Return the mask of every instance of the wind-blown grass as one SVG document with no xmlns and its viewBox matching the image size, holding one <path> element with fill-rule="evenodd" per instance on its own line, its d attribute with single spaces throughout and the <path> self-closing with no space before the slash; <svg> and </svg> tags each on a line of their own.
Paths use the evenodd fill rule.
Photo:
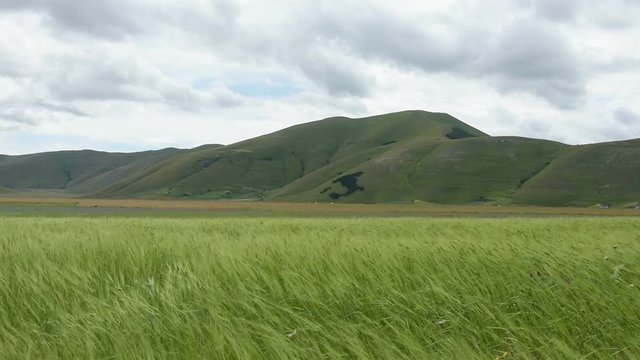
<svg viewBox="0 0 640 360">
<path fill-rule="evenodd" d="M 639 358 L 640 349 L 640 221 L 631 219 L 519 219 L 480 220 L 436 219 L 156 219 L 0 218 L 0 347 L 3 359 L 121 358 L 126 359 L 370 359 L 558 359 Z"/>
</svg>

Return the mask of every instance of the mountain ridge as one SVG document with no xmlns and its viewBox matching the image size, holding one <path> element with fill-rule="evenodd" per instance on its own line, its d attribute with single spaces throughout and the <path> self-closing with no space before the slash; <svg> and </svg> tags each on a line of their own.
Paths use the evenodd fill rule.
<svg viewBox="0 0 640 360">
<path fill-rule="evenodd" d="M 0 156 L 0 185 L 8 191 L 55 189 L 83 197 L 132 198 L 242 199 L 281 201 L 330 201 L 367 203 L 428 201 L 439 203 L 482 203 L 563 206 L 592 206 L 599 204 L 630 206 L 640 199 L 640 139 L 581 145 L 570 145 L 547 140 L 505 136 L 493 137 L 447 114 L 413 110 L 360 118 L 334 117 L 293 126 L 254 138 L 227 145 L 205 145 L 192 149 L 167 149 L 137 153 L 77 152 L 58 152 L 13 156 Z"/>
</svg>

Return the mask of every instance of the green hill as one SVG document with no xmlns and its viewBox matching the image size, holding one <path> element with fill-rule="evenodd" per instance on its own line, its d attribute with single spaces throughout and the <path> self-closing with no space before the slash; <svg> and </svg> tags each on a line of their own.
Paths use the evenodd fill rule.
<svg viewBox="0 0 640 360">
<path fill-rule="evenodd" d="M 87 150 L 77 151 L 63 151 L 17 156 L 6 156 L 0 157 L 0 186 L 12 189 L 25 190 L 45 189 L 56 190 L 65 190 L 72 193 L 83 193 L 96 190 L 106 186 L 110 183 L 120 181 L 125 173 L 134 173 L 145 169 L 153 164 L 185 151 L 176 149 L 164 149 L 164 150 L 133 153 L 110 153 Z"/>
<path fill-rule="evenodd" d="M 207 145 L 189 150 L 168 149 L 157 151 L 127 154 L 114 154 L 89 151 L 48 153 L 19 156 L 0 156 L 0 186 L 11 189 L 55 189 L 87 197 L 130 198 L 242 199 L 319 202 L 412 202 L 417 200 L 441 203 L 477 203 L 551 205 L 556 206 L 609 204 L 615 206 L 629 206 L 640 200 L 640 140 L 577 146 L 572 146 L 545 140 L 511 137 L 492 137 L 446 114 L 420 111 L 406 111 L 358 119 L 336 117 L 299 125 L 227 146 Z"/>
<path fill-rule="evenodd" d="M 587 206 L 597 204 L 622 206 L 640 201 L 640 139 L 634 140 L 578 146 L 573 147 L 556 160 L 546 169 L 530 181 L 526 183 L 514 198 L 515 202 L 529 204 L 555 206 L 572 205 Z"/>
<path fill-rule="evenodd" d="M 274 195 L 293 200 L 299 197 L 306 200 L 322 201 L 328 198 L 354 202 L 381 202 L 398 201 L 403 202 L 417 200 L 445 203 L 485 202 L 490 201 L 507 202 L 519 189 L 526 180 L 534 176 L 557 156 L 567 149 L 566 145 L 547 141 L 518 138 L 499 138 L 479 137 L 458 140 L 427 143 L 410 142 L 399 148 L 390 149 L 356 164 L 338 164 L 333 168 L 340 171 L 314 175 L 309 179 L 303 178 L 275 192 Z M 349 188 L 345 174 L 357 180 L 357 186 L 363 188 L 343 198 L 332 194 L 344 194 Z"/>
<path fill-rule="evenodd" d="M 404 112 L 358 119 L 333 118 L 291 127 L 274 133 L 224 147 L 191 152 L 177 156 L 160 165 L 101 192 L 97 195 L 110 197 L 153 196 L 159 195 L 207 198 L 272 198 L 280 196 L 271 192 L 317 171 L 323 173 L 332 168 L 343 169 L 365 162 L 370 158 L 404 146 L 408 143 L 417 144 L 431 144 L 453 141 L 449 138 L 487 137 L 487 135 L 446 114 L 417 111 Z"/>
</svg>

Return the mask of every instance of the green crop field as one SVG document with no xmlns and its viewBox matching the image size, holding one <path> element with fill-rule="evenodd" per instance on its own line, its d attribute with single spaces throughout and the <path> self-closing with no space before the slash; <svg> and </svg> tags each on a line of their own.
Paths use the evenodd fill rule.
<svg viewBox="0 0 640 360">
<path fill-rule="evenodd" d="M 30 217 L 0 217 L 0 350 L 2 359 L 587 359 L 640 359 L 640 220 L 628 218 L 478 219 L 361 218 L 357 219 L 229 218 L 205 219 Z"/>
</svg>

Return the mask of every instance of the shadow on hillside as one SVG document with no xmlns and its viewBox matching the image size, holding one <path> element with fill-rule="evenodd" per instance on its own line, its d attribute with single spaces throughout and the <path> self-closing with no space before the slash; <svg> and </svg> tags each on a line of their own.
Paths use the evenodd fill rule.
<svg viewBox="0 0 640 360">
<path fill-rule="evenodd" d="M 332 183 L 339 183 L 347 189 L 345 193 L 339 193 L 333 192 L 328 195 L 335 200 L 352 194 L 358 191 L 363 191 L 366 189 L 358 184 L 358 178 L 364 173 L 361 171 L 358 172 L 342 176 L 333 181 Z"/>
</svg>

